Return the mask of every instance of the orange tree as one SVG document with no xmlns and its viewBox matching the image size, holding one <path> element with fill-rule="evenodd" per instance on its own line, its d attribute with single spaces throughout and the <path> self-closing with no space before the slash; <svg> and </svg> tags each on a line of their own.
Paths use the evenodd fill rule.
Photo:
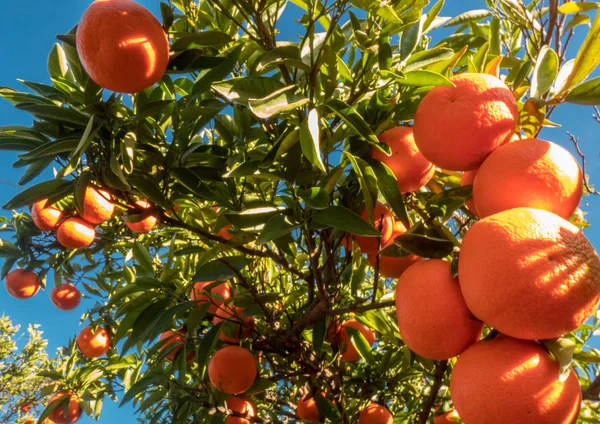
<svg viewBox="0 0 600 424">
<path fill-rule="evenodd" d="M 53 164 L 55 177 L 30 186 L 4 205 L 15 212 L 5 226 L 15 234 L 0 247 L 8 290 L 17 297 L 31 297 L 41 286 L 54 286 L 52 301 L 63 310 L 77 305 L 81 291 L 96 301 L 83 318 L 90 324 L 68 348 L 69 359 L 42 374 L 56 381 L 54 396 L 39 419 L 74 423 L 82 412 L 98 418 L 104 398 L 134 403 L 144 421 L 154 423 L 338 422 L 353 423 L 427 422 L 462 419 L 468 424 L 501 423 L 510 409 L 510 420 L 522 423 L 596 422 L 600 416 L 599 352 L 585 345 L 598 325 L 595 313 L 600 295 L 599 259 L 578 228 L 588 226 L 576 207 L 583 192 L 592 192 L 575 161 L 554 144 L 533 140 L 562 103 L 600 105 L 599 79 L 589 77 L 600 61 L 600 18 L 594 18 L 596 2 L 489 0 L 486 8 L 451 18 L 441 16 L 444 1 L 282 0 L 174 0 L 160 4 L 162 24 L 131 0 L 99 0 L 91 5 L 77 28 L 58 38 L 47 63 L 52 84 L 25 82 L 27 93 L 2 87 L 1 96 L 35 117 L 31 127 L 0 127 L 0 148 L 21 152 L 15 166 L 27 167 L 19 184 L 28 184 Z M 515 165 L 484 164 L 486 178 L 477 179 L 476 168 L 496 149 Z M 278 28 L 294 25 L 300 36 L 293 42 L 278 41 Z M 573 58 L 567 52 L 573 33 L 590 29 Z M 475 226 L 464 256 L 459 260 L 462 238 Z M 478 220 L 478 209 L 500 213 Z M 289 16 L 293 8 L 302 15 L 294 24 Z M 482 196 L 472 199 L 472 184 Z"/>
</svg>

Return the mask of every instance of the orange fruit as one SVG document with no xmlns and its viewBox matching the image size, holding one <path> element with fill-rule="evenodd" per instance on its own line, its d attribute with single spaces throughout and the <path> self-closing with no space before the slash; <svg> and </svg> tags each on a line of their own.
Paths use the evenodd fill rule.
<svg viewBox="0 0 600 424">
<path fill-rule="evenodd" d="M 319 421 L 319 414 L 315 396 L 311 394 L 305 394 L 297 401 L 296 406 L 296 416 L 300 419 L 306 421 L 315 423 Z M 321 392 L 322 397 L 326 396 L 326 392 Z"/>
<path fill-rule="evenodd" d="M 258 371 L 255 359 L 247 349 L 237 346 L 227 346 L 217 351 L 210 360 L 208 366 L 208 373 L 210 381 L 217 389 L 229 394 L 236 394 L 243 393 L 251 387 L 257 375 Z"/>
<path fill-rule="evenodd" d="M 455 424 L 459 423 L 458 419 L 459 419 L 458 413 L 454 409 L 438 416 L 434 417 L 434 424 Z"/>
<path fill-rule="evenodd" d="M 394 420 L 393 416 L 386 407 L 375 403 L 371 403 L 359 413 L 359 424 L 393 424 Z"/>
<path fill-rule="evenodd" d="M 21 412 L 25 414 L 29 412 L 32 408 L 33 407 L 33 403 L 31 402 L 25 402 L 21 404 L 19 408 Z"/>
<path fill-rule="evenodd" d="M 465 171 L 462 175 L 461 179 L 460 186 L 464 186 L 473 185 L 478 169 L 470 171 Z M 466 205 L 471 212 L 476 216 L 480 215 L 477 213 L 476 204 L 474 201 L 474 193 L 471 199 L 466 202 Z"/>
<path fill-rule="evenodd" d="M 413 135 L 413 129 L 405 126 L 399 126 L 386 131 L 379 136 L 379 141 L 386 143 L 391 149 L 393 153 L 389 156 L 377 149 L 371 148 L 371 158 L 379 161 L 387 165 L 396 177 L 400 191 L 404 193 L 416 191 L 427 184 L 433 176 L 435 172 L 435 167 L 421 153 L 416 146 Z"/>
<path fill-rule="evenodd" d="M 567 150 L 552 142 L 536 139 L 523 139 L 504 145 L 492 153 L 481 165 L 474 183 L 473 191 L 477 209 L 482 218 L 502 211 L 519 207 L 528 207 L 547 210 L 568 219 L 578 206 L 583 192 L 583 175 L 577 162 Z"/>
<path fill-rule="evenodd" d="M 458 355 L 470 345 L 478 340 L 483 329 L 483 323 L 474 318 L 472 314 L 468 309 L 462 296 L 458 280 L 452 278 L 451 263 L 437 259 L 432 259 L 414 264 L 399 278 L 396 287 L 396 312 L 400 333 L 404 342 L 414 352 L 428 359 L 437 360 L 449 359 Z"/>
<path fill-rule="evenodd" d="M 231 305 L 226 305 L 217 309 L 215 316 L 213 319 L 213 324 L 216 325 L 223 321 L 227 321 L 235 324 L 233 326 L 233 336 L 227 335 L 223 329 L 220 333 L 220 339 L 225 342 L 234 343 L 238 343 L 241 338 L 247 338 L 251 336 L 254 325 L 254 318 L 250 316 L 243 316 L 244 308 L 240 307 L 234 307 Z"/>
<path fill-rule="evenodd" d="M 75 217 L 71 217 L 60 224 L 57 230 L 57 241 L 63 246 L 69 249 L 75 249 L 87 247 L 93 243 L 95 236 L 95 230 L 93 226 L 83 219 Z"/>
<path fill-rule="evenodd" d="M 167 354 L 166 357 L 169 361 L 173 361 L 176 355 L 182 348 L 184 344 L 183 338 L 187 334 L 187 330 L 181 329 L 176 332 L 169 330 L 162 333 L 159 338 L 159 341 L 168 340 L 159 348 L 159 352 L 165 349 L 169 346 L 173 344 L 179 345 L 176 347 Z M 187 354 L 186 361 L 188 363 L 192 361 L 195 355 L 195 351 L 192 351 Z"/>
<path fill-rule="evenodd" d="M 141 220 L 136 222 L 132 222 L 126 221 L 125 224 L 130 230 L 136 233 L 147 233 L 153 229 L 157 222 L 157 216 L 150 214 Z M 143 209 L 148 209 L 152 206 L 150 203 L 144 200 L 138 200 L 136 203 L 137 207 Z"/>
<path fill-rule="evenodd" d="M 559 365 L 542 346 L 532 341 L 520 340 L 504 336 L 500 336 L 490 341 L 481 341 L 468 348 L 458 359 L 450 377 L 450 390 L 453 403 L 462 420 L 467 424 L 503 424 L 508 423 L 531 424 L 574 424 L 578 416 L 582 397 L 580 385 L 576 374 L 573 369 L 565 382 L 559 381 Z"/>
<path fill-rule="evenodd" d="M 374 208 L 373 214 L 374 222 L 374 226 L 381 234 L 381 247 L 387 244 L 391 238 L 394 230 L 395 220 L 389 208 L 380 202 L 377 202 Z M 366 254 L 376 252 L 378 248 L 378 237 L 370 237 L 353 235 L 354 240 L 357 242 L 362 252 Z M 362 211 L 361 218 L 368 223 L 368 216 L 366 208 Z"/>
<path fill-rule="evenodd" d="M 105 355 L 109 350 L 111 346 L 111 337 L 107 330 L 99 326 L 94 332 L 92 326 L 86 326 L 78 335 L 76 341 L 78 347 L 81 353 L 88 358 L 96 358 Z"/>
<path fill-rule="evenodd" d="M 237 397 L 230 397 L 227 401 L 227 407 L 231 410 L 249 417 L 254 417 L 256 413 L 255 407 L 250 401 Z M 245 418 L 229 415 L 226 420 L 226 424 L 250 424 L 249 420 Z"/>
<path fill-rule="evenodd" d="M 24 420 L 23 424 L 34 424 L 35 422 L 35 420 L 33 418 L 29 417 Z"/>
<path fill-rule="evenodd" d="M 210 296 L 207 292 L 205 288 L 210 285 L 214 285 L 215 281 L 209 281 L 207 282 L 195 282 L 190 296 L 191 300 L 197 301 L 198 305 L 205 303 L 209 303 L 211 304 L 208 310 L 208 313 L 215 314 L 222 304 L 233 295 L 227 282 L 223 282 L 211 288 L 210 289 Z"/>
<path fill-rule="evenodd" d="M 52 302 L 58 309 L 65 310 L 71 310 L 75 308 L 79 305 L 81 298 L 81 294 L 77 288 L 73 284 L 66 283 L 62 284 L 60 288 L 52 287 L 50 294 L 50 298 Z"/>
<path fill-rule="evenodd" d="M 230 232 L 231 224 L 228 224 L 221 228 L 217 234 L 218 236 L 223 238 L 226 240 L 230 240 L 235 236 L 231 233 Z"/>
<path fill-rule="evenodd" d="M 92 186 L 87 186 L 85 192 L 83 202 L 82 218 L 92 224 L 101 224 L 112 217 L 114 210 L 114 205 L 110 193 L 105 190 L 96 188 Z"/>
<path fill-rule="evenodd" d="M 59 223 L 63 216 L 63 212 L 52 206 L 47 206 L 47 199 L 43 199 L 33 204 L 31 212 L 32 220 L 35 226 L 41 230 L 48 231 L 53 231 L 57 229 Z"/>
<path fill-rule="evenodd" d="M 423 259 L 413 254 L 410 254 L 405 256 L 397 257 L 386 256 L 380 255 L 379 262 L 379 274 L 384 277 L 389 278 L 399 278 L 405 270 L 413 264 L 422 260 Z M 385 246 L 382 246 L 382 249 L 391 245 L 396 237 L 406 232 L 405 225 L 398 221 L 399 222 L 395 222 L 394 229 L 392 235 Z M 366 254 L 367 258 L 371 266 L 375 269 L 376 263 L 376 252 Z"/>
<path fill-rule="evenodd" d="M 555 338 L 574 330 L 582 324 L 596 311 L 600 298 L 600 261 L 592 245 L 577 227 L 556 215 L 546 211 L 527 208 L 516 208 L 487 217 L 474 224 L 467 232 L 462 242 L 459 264 L 459 279 L 462 293 L 467 305 L 474 315 L 499 331 L 513 337 L 532 340 Z"/>
<path fill-rule="evenodd" d="M 417 147 L 428 160 L 441 168 L 453 170 L 474 170 L 497 148 L 511 139 L 518 121 L 518 108 L 512 93 L 500 79 L 487 74 L 459 74 L 450 79 L 454 86 L 436 86 L 423 99 L 417 109 L 414 119 L 414 136 Z"/>
<path fill-rule="evenodd" d="M 346 361 L 352 362 L 360 359 L 360 355 L 350 340 L 350 336 L 346 330 L 349 327 L 359 331 L 364 337 L 369 345 L 373 345 L 375 341 L 375 334 L 371 329 L 359 322 L 353 319 L 351 319 L 338 326 L 335 325 L 330 328 L 330 338 L 334 346 L 338 349 L 344 349 L 341 353 L 341 358 Z"/>
<path fill-rule="evenodd" d="M 137 93 L 151 86 L 160 80 L 165 73 L 169 59 L 169 44 L 165 33 L 158 20 L 145 8 L 133 1 L 127 0 L 97 0 L 90 5 L 82 17 L 77 28 L 76 39 L 77 49 L 83 66 L 92 79 L 103 88 L 122 93 Z"/>
<path fill-rule="evenodd" d="M 40 290 L 40 282 L 37 274 L 33 271 L 21 269 L 15 269 L 7 274 L 5 281 L 5 285 L 7 290 L 10 295 L 18 299 L 25 299 L 33 297 Z"/>
<path fill-rule="evenodd" d="M 64 400 L 49 414 L 48 418 L 55 424 L 72 424 L 79 420 L 82 413 L 79 402 L 79 396 L 65 392 L 59 392 L 52 396 L 49 401 L 50 404 L 66 396 L 70 397 Z M 68 401 L 68 408 L 65 414 L 64 405 Z"/>
</svg>

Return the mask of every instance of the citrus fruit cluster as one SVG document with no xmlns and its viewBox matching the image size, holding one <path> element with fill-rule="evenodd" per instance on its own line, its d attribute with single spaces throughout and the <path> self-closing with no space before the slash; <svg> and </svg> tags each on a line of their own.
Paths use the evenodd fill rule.
<svg viewBox="0 0 600 424">
<path fill-rule="evenodd" d="M 577 418 L 581 400 L 581 390 L 574 370 L 566 379 L 560 379 L 559 364 L 538 341 L 557 338 L 576 329 L 595 313 L 600 299 L 600 262 L 594 249 L 579 229 L 566 220 L 575 212 L 583 192 L 583 175 L 575 159 L 563 148 L 551 142 L 535 138 L 523 139 L 517 134 L 518 109 L 512 93 L 499 78 L 485 74 L 461 74 L 450 79 L 454 86 L 434 87 L 418 105 L 413 127 L 396 127 L 379 136 L 393 151 L 389 157 L 373 150 L 372 157 L 386 164 L 396 176 L 402 193 L 423 188 L 432 177 L 435 167 L 449 171 L 463 171 L 462 186 L 473 185 L 472 198 L 466 205 L 473 216 L 481 218 L 468 229 L 461 243 L 457 275 L 453 275 L 450 262 L 438 259 L 423 260 L 412 255 L 400 257 L 379 257 L 379 271 L 382 276 L 398 278 L 396 288 L 396 314 L 402 339 L 411 350 L 428 359 L 445 360 L 459 356 L 451 373 L 450 390 L 456 410 L 436 416 L 436 423 L 450 422 L 457 415 L 467 424 L 524 423 L 573 423 Z M 394 238 L 406 232 L 406 227 L 397 225 L 392 212 L 379 202 L 373 210 L 374 226 L 382 233 L 380 238 L 352 236 L 374 267 L 380 249 L 394 243 Z M 495 338 L 480 339 L 485 325 L 499 333 Z M 361 216 L 367 220 L 366 209 Z"/>
</svg>

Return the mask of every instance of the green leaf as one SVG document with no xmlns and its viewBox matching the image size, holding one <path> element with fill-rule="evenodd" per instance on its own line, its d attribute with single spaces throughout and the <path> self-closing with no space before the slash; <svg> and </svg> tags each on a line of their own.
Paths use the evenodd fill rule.
<svg viewBox="0 0 600 424">
<path fill-rule="evenodd" d="M 51 79 L 57 79 L 64 78 L 68 71 L 68 67 L 66 57 L 63 49 L 59 43 L 55 43 L 49 55 L 48 60 L 47 66 L 49 75 Z"/>
<path fill-rule="evenodd" d="M 173 10 L 170 5 L 167 4 L 161 1 L 160 5 L 160 9 L 163 23 L 163 27 L 168 31 L 174 21 L 174 15 Z"/>
<path fill-rule="evenodd" d="M 205 371 L 209 360 L 210 354 L 215 344 L 222 329 L 222 326 L 225 321 L 222 321 L 216 325 L 213 325 L 211 329 L 204 335 L 198 349 L 196 357 L 197 357 L 197 365 L 201 378 L 204 378 Z"/>
<path fill-rule="evenodd" d="M 373 223 L 373 210 L 377 201 L 377 180 L 374 171 L 368 163 L 361 159 L 345 151 L 343 153 L 345 158 L 349 159 L 356 175 L 365 201 L 365 208 L 367 212 L 369 222 Z"/>
<path fill-rule="evenodd" d="M 25 206 L 31 205 L 37 201 L 46 198 L 52 197 L 58 193 L 62 193 L 66 190 L 72 190 L 74 180 L 55 179 L 39 183 L 21 192 L 8 201 L 3 207 L 5 209 L 16 209 Z"/>
<path fill-rule="evenodd" d="M 225 281 L 236 276 L 236 272 L 230 268 L 232 267 L 240 272 L 243 269 L 253 262 L 252 259 L 239 256 L 232 256 L 223 258 L 230 265 L 226 265 L 221 259 L 216 259 L 209 262 L 200 267 L 193 278 L 194 281 Z"/>
<path fill-rule="evenodd" d="M 213 67 L 203 75 L 195 82 L 191 93 L 195 96 L 201 95 L 210 88 L 213 82 L 224 79 L 233 69 L 243 48 L 240 44 L 229 51 L 223 61 L 219 64 Z"/>
<path fill-rule="evenodd" d="M 321 158 L 320 141 L 319 129 L 320 125 L 317 109 L 312 109 L 301 125 L 299 134 L 302 151 L 304 155 L 311 163 L 324 172 L 326 171 L 325 166 Z"/>
<path fill-rule="evenodd" d="M 461 25 L 472 22 L 477 22 L 483 19 L 492 15 L 492 11 L 484 9 L 480 9 L 478 10 L 474 10 L 468 11 L 457 16 L 444 25 L 447 27 Z"/>
<path fill-rule="evenodd" d="M 315 212 L 312 217 L 314 222 L 321 225 L 342 230 L 355 235 L 373 237 L 379 237 L 381 235 L 372 225 L 365 221 L 358 215 L 352 211 L 342 206 L 332 206 L 324 210 Z"/>
<path fill-rule="evenodd" d="M 135 383 L 125 394 L 120 404 L 121 407 L 126 404 L 130 401 L 137 395 L 144 392 L 148 391 L 150 386 L 155 386 L 167 379 L 161 375 L 150 375 L 142 378 Z"/>
<path fill-rule="evenodd" d="M 218 31 L 213 30 L 209 31 L 195 32 L 179 38 L 171 45 L 171 51 L 181 51 L 209 46 L 220 46 L 229 43 L 233 40 L 228 34 Z"/>
<path fill-rule="evenodd" d="M 370 126 L 356 110 L 349 105 L 338 99 L 333 99 L 324 104 L 335 114 L 351 129 L 358 135 L 365 139 L 370 144 L 377 148 L 379 150 L 389 155 L 391 151 L 388 146 L 383 143 L 380 143 L 377 137 L 373 132 Z"/>
<path fill-rule="evenodd" d="M 276 215 L 283 213 L 286 210 L 282 207 L 276 206 L 266 203 L 268 204 L 254 206 L 239 212 L 228 212 L 224 214 L 227 220 L 232 224 L 237 227 L 245 229 L 255 229 L 267 223 L 267 221 Z"/>
<path fill-rule="evenodd" d="M 564 29 L 565 32 L 568 32 L 580 25 L 589 25 L 590 21 L 590 17 L 587 15 L 578 14 L 578 15 L 573 16 L 566 25 Z"/>
<path fill-rule="evenodd" d="M 9 241 L 4 239 L 0 239 L 0 257 L 5 257 L 3 258 L 12 257 L 19 258 L 23 256 L 23 254 L 16 245 Z"/>
<path fill-rule="evenodd" d="M 109 162 L 109 166 L 105 168 L 105 176 L 109 184 L 115 188 L 124 191 L 130 191 L 131 187 L 122 171 L 121 166 L 118 160 L 115 156 L 111 156 Z"/>
<path fill-rule="evenodd" d="M 63 124 L 72 124 L 69 126 L 84 127 L 89 123 L 89 117 L 82 113 L 73 109 L 52 105 L 21 104 L 15 107 L 30 113 L 38 118 Z"/>
<path fill-rule="evenodd" d="M 423 32 L 427 32 L 430 27 L 434 21 L 435 21 L 443 7 L 445 2 L 444 0 L 438 0 L 431 8 L 427 14 L 426 17 L 423 27 Z"/>
<path fill-rule="evenodd" d="M 73 152 L 77 147 L 81 139 L 68 137 L 70 138 L 59 139 L 43 144 L 36 148 L 26 153 L 19 155 L 19 158 L 26 160 L 31 160 L 42 157 L 49 156 L 53 157 L 61 153 Z M 0 137 L 0 144 L 4 138 Z"/>
<path fill-rule="evenodd" d="M 263 98 L 259 99 L 248 99 L 248 105 L 250 109 L 255 115 L 261 119 L 267 119 L 284 112 L 293 110 L 306 105 L 310 100 L 300 92 L 299 93 L 294 85 L 282 88 Z"/>
<path fill-rule="evenodd" d="M 141 270 L 149 273 L 153 273 L 154 269 L 153 268 L 153 260 L 148 250 L 145 246 L 140 243 L 136 241 L 133 246 L 132 250 L 133 256 L 138 263 Z"/>
<path fill-rule="evenodd" d="M 570 374 L 571 370 L 571 364 L 577 344 L 572 340 L 565 337 L 555 339 L 543 340 L 542 344 L 549 350 L 559 363 L 559 380 L 562 382 L 566 381 Z"/>
<path fill-rule="evenodd" d="M 275 215 L 266 223 L 259 237 L 255 242 L 258 245 L 260 245 L 276 239 L 286 235 L 290 233 L 301 226 L 300 224 L 292 224 L 286 216 L 282 215 Z"/>
<path fill-rule="evenodd" d="M 597 13 L 593 23 L 576 56 L 572 71 L 563 89 L 569 89 L 583 81 L 590 75 L 597 66 L 600 61 L 600 13 Z"/>
<path fill-rule="evenodd" d="M 49 165 L 53 163 L 53 158 L 41 158 L 36 161 L 29 166 L 26 171 L 21 177 L 18 182 L 19 185 L 23 185 L 27 184 L 43 172 Z"/>
<path fill-rule="evenodd" d="M 253 396 L 275 388 L 277 385 L 277 383 L 271 380 L 258 378 L 254 383 L 244 394 L 246 396 Z"/>
<path fill-rule="evenodd" d="M 133 174 L 128 177 L 128 180 L 132 187 L 139 191 L 153 203 L 167 210 L 170 209 L 170 204 L 165 198 L 160 187 L 156 181 L 151 175 Z"/>
<path fill-rule="evenodd" d="M 395 238 L 394 243 L 398 245 L 406 251 L 425 258 L 444 258 L 452 252 L 454 247 L 453 243 L 447 240 L 427 236 L 418 234 L 409 233 L 405 233 Z"/>
<path fill-rule="evenodd" d="M 323 188 L 317 187 L 310 188 L 312 189 L 303 190 L 298 193 L 299 196 L 309 208 L 320 210 L 328 207 L 330 202 L 329 192 Z"/>
<path fill-rule="evenodd" d="M 312 342 L 316 353 L 319 355 L 321 351 L 327 332 L 327 321 L 324 317 L 313 327 L 312 332 Z"/>
<path fill-rule="evenodd" d="M 571 1 L 573 2 L 568 2 L 563 4 L 558 7 L 558 11 L 563 14 L 570 14 L 584 12 L 597 9 L 600 5 L 600 3 L 594 2 L 577 2 Z"/>
<path fill-rule="evenodd" d="M 531 83 L 531 96 L 541 98 L 552 86 L 557 76 L 558 72 L 559 60 L 558 56 L 554 50 L 546 45 L 544 45 L 539 53 L 533 73 Z"/>
<path fill-rule="evenodd" d="M 278 80 L 266 77 L 240 77 L 214 83 L 212 85 L 213 90 L 223 97 L 230 101 L 249 106 L 249 99 L 263 99 L 285 88 L 285 84 Z"/>
<path fill-rule="evenodd" d="M 423 25 L 425 21 L 423 16 L 421 20 L 411 25 L 406 29 L 402 32 L 400 46 L 400 59 L 403 61 L 407 59 L 412 53 L 420 42 L 422 35 L 422 31 Z"/>
<path fill-rule="evenodd" d="M 489 38 L 490 48 L 489 53 L 496 56 L 501 54 L 501 40 L 500 21 L 498 17 L 494 16 L 490 23 L 490 34 Z"/>
<path fill-rule="evenodd" d="M 405 77 L 399 81 L 402 84 L 412 86 L 454 86 L 454 84 L 442 75 L 435 72 L 430 71 L 426 70 L 416 70 L 405 73 Z"/>
<path fill-rule="evenodd" d="M 389 167 L 383 163 L 375 160 L 370 160 L 369 162 L 377 178 L 377 184 L 380 191 L 395 214 L 405 226 L 407 228 L 411 227 L 405 203 L 401 193 L 400 192 L 397 179 Z"/>
<path fill-rule="evenodd" d="M 80 215 L 83 215 L 84 204 L 85 194 L 88 187 L 91 184 L 92 176 L 89 170 L 84 171 L 76 178 L 74 188 L 74 201 L 76 208 Z"/>
<path fill-rule="evenodd" d="M 566 96 L 565 100 L 570 103 L 585 105 L 600 105 L 600 77 L 598 77 L 587 81 L 574 87 Z"/>
<path fill-rule="evenodd" d="M 361 332 L 351 327 L 347 326 L 344 331 L 347 331 L 349 337 L 352 344 L 356 350 L 360 355 L 368 364 L 372 364 L 374 359 L 372 353 L 371 345 L 367 341 Z"/>
<path fill-rule="evenodd" d="M 438 46 L 432 49 L 414 53 L 407 61 L 406 66 L 402 70 L 406 72 L 423 68 L 433 64 L 453 57 L 454 53 L 451 49 Z M 397 79 L 400 83 L 404 77 Z"/>
</svg>

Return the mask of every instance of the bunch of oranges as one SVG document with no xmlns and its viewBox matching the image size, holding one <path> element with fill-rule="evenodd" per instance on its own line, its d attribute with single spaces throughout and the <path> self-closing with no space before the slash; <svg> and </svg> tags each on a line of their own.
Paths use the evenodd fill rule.
<svg viewBox="0 0 600 424">
<path fill-rule="evenodd" d="M 485 74 L 462 74 L 451 78 L 452 86 L 435 87 L 422 100 L 415 115 L 413 127 L 398 127 L 383 133 L 380 138 L 392 148 L 391 157 L 374 151 L 372 157 L 386 163 L 397 177 L 401 193 L 423 188 L 432 176 L 434 165 L 444 170 L 464 171 L 461 185 L 473 185 L 473 197 L 466 205 L 473 215 L 482 218 L 467 230 L 461 244 L 457 278 L 453 276 L 450 262 L 406 257 L 380 257 L 381 275 L 398 278 L 396 289 L 396 313 L 402 339 L 411 350 L 427 359 L 444 360 L 459 356 L 451 375 L 450 390 L 456 410 L 435 418 L 437 423 L 448 422 L 457 414 L 467 424 L 523 423 L 574 423 L 579 413 L 581 390 L 574 370 L 565 380 L 559 378 L 559 365 L 538 341 L 556 338 L 575 330 L 594 314 L 600 300 L 600 261 L 595 250 L 579 229 L 567 221 L 577 208 L 583 192 L 583 175 L 575 159 L 563 148 L 551 142 L 534 138 L 522 139 L 516 135 L 518 108 L 511 91 L 496 77 Z M 373 265 L 378 246 L 387 247 L 407 228 L 397 228 L 392 213 L 384 204 L 377 204 L 374 211 L 375 223 L 381 233 L 380 244 L 373 238 L 353 236 Z M 491 340 L 479 341 L 485 324 L 498 331 L 499 335 Z"/>
</svg>

